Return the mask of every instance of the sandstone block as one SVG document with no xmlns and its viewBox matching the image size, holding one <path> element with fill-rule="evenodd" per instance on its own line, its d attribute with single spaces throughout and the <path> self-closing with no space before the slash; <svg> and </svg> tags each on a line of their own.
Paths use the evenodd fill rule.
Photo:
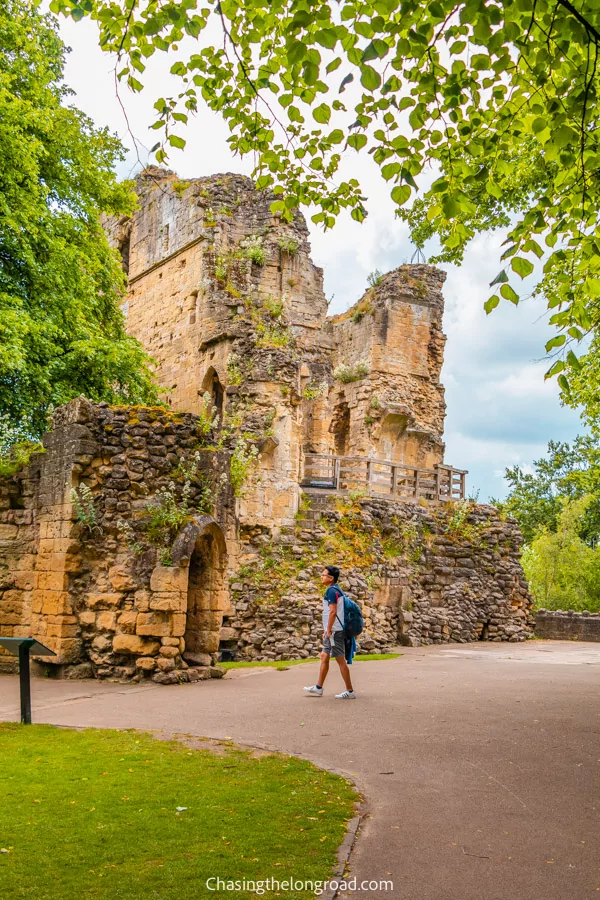
<svg viewBox="0 0 600 900">
<path fill-rule="evenodd" d="M 149 591 L 143 590 L 138 590 L 134 595 L 134 605 L 136 609 L 142 612 L 144 611 L 148 611 L 150 607 L 149 607 L 151 595 Z"/>
<path fill-rule="evenodd" d="M 101 592 L 99 593 L 91 593 L 87 595 L 87 605 L 92 608 L 99 607 L 118 607 L 122 601 L 123 595 L 122 593 L 117 593 Z"/>
<path fill-rule="evenodd" d="M 88 610 L 83 610 L 79 615 L 79 620 L 82 627 L 88 627 L 94 625 L 96 616 L 95 612 Z"/>
<path fill-rule="evenodd" d="M 149 640 L 144 640 L 144 638 L 137 635 L 117 634 L 113 639 L 113 651 L 117 653 L 144 656 L 150 656 L 159 652 L 160 646 L 158 642 Z"/>
<path fill-rule="evenodd" d="M 136 631 L 137 635 L 145 635 L 157 637 L 167 636 L 171 634 L 170 618 L 168 614 L 157 612 L 139 613 L 137 618 Z"/>
<path fill-rule="evenodd" d="M 126 611 L 121 613 L 118 619 L 118 627 L 120 632 L 127 634 L 134 634 L 138 615 L 137 611 Z"/>
<path fill-rule="evenodd" d="M 108 572 L 108 577 L 112 588 L 116 591 L 124 591 L 135 590 L 136 586 L 137 586 L 132 574 L 127 568 L 121 565 L 115 565 L 110 568 Z"/>
<path fill-rule="evenodd" d="M 175 664 L 173 660 L 167 658 L 161 657 L 156 660 L 157 667 L 162 671 L 167 672 L 172 670 L 175 668 Z"/>
<path fill-rule="evenodd" d="M 182 639 L 174 637 L 161 637 L 161 646 L 179 647 Z"/>
<path fill-rule="evenodd" d="M 171 619 L 171 634 L 174 636 L 181 637 L 185 634 L 186 626 L 186 615 L 178 613 L 176 614 L 172 614 Z M 217 641 L 218 643 L 218 636 Z"/>
<path fill-rule="evenodd" d="M 179 655 L 179 648 L 171 646 L 161 646 L 160 653 L 160 657 L 166 658 L 173 659 Z"/>
<path fill-rule="evenodd" d="M 97 615 L 96 625 L 99 631 L 116 631 L 117 615 L 114 611 L 102 611 Z"/>
<path fill-rule="evenodd" d="M 18 531 L 18 526 L 11 524 L 0 524 L 0 541 L 6 541 L 13 540 L 17 537 Z"/>
<path fill-rule="evenodd" d="M 166 592 L 162 593 L 155 593 L 151 598 L 149 605 L 150 610 L 178 612 L 185 612 L 187 605 L 187 595 L 179 592 Z"/>
<path fill-rule="evenodd" d="M 136 668 L 143 671 L 153 671 L 156 667 L 156 659 L 153 657 L 139 657 L 136 661 Z"/>
<path fill-rule="evenodd" d="M 188 586 L 188 568 L 157 566 L 153 571 L 151 577 L 150 587 L 153 592 L 179 592 L 186 593 Z"/>
</svg>

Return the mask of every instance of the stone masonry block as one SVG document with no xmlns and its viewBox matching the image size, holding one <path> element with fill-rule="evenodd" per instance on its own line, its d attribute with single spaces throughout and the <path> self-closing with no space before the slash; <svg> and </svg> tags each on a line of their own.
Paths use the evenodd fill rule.
<svg viewBox="0 0 600 900">
<path fill-rule="evenodd" d="M 173 614 L 171 617 L 171 632 L 172 636 L 181 637 L 185 634 L 186 626 L 186 620 L 187 618 L 185 614 Z"/>
<path fill-rule="evenodd" d="M 116 631 L 117 615 L 114 611 L 102 611 L 97 614 L 96 626 L 99 631 Z"/>
<path fill-rule="evenodd" d="M 188 568 L 157 566 L 153 571 L 151 577 L 150 587 L 153 592 L 187 592 L 188 584 Z"/>
<path fill-rule="evenodd" d="M 122 601 L 123 595 L 122 593 L 107 593 L 91 593 L 87 595 L 87 605 L 92 608 L 101 607 L 118 607 Z"/>
<path fill-rule="evenodd" d="M 159 637 L 171 634 L 169 616 L 167 613 L 154 612 L 150 613 L 139 613 L 137 618 L 136 627 L 136 634 L 141 635 Z"/>
<path fill-rule="evenodd" d="M 152 656 L 158 653 L 161 645 L 156 641 L 146 640 L 138 635 L 116 634 L 113 640 L 113 652 L 117 653 L 144 656 Z"/>
<path fill-rule="evenodd" d="M 134 634 L 138 615 L 137 611 L 125 611 L 118 617 L 118 627 L 120 632 L 127 634 Z"/>
<path fill-rule="evenodd" d="M 156 593 L 151 597 L 150 604 L 150 609 L 158 611 L 185 612 L 187 604 L 187 595 L 179 592 L 166 592 L 162 593 Z"/>
<path fill-rule="evenodd" d="M 135 579 L 129 570 L 125 567 L 121 565 L 115 565 L 110 568 L 108 572 L 108 576 L 111 586 L 117 591 L 127 591 L 134 590 L 137 586 Z"/>
</svg>

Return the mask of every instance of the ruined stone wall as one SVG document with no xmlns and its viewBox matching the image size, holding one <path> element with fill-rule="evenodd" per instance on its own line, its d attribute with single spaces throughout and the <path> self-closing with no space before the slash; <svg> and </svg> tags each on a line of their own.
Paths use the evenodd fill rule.
<svg viewBox="0 0 600 900">
<path fill-rule="evenodd" d="M 600 642 L 600 613 L 594 613 L 583 611 L 559 611 L 540 609 L 535 613 L 535 633 L 537 637 L 556 640 L 572 640 Z"/>
<path fill-rule="evenodd" d="M 429 468 L 442 461 L 444 446 L 442 440 L 445 413 L 444 390 L 440 380 L 445 340 L 442 330 L 443 299 L 441 289 L 446 275 L 430 265 L 402 266 L 383 277 L 379 284 L 369 289 L 358 303 L 343 314 L 332 318 L 329 327 L 334 342 L 333 367 L 344 366 L 356 371 L 362 363 L 367 373 L 348 385 L 337 380 L 332 391 L 332 407 L 334 412 L 345 404 L 349 410 L 348 454 L 372 457 Z"/>
<path fill-rule="evenodd" d="M 241 566 L 231 588 L 235 617 L 227 620 L 228 649 L 248 659 L 304 658 L 320 653 L 322 634 L 320 574 L 325 563 L 337 564 L 342 568 L 341 586 L 361 605 L 367 626 L 358 643 L 362 651 L 388 651 L 399 643 L 412 645 L 483 640 L 523 641 L 532 634 L 531 600 L 520 564 L 521 535 L 514 520 L 502 520 L 496 508 L 471 504 L 467 507 L 451 505 L 440 509 L 372 499 L 327 501 L 313 495 L 312 506 L 294 528 L 277 539 L 258 530 L 242 532 Z"/>
<path fill-rule="evenodd" d="M 129 678 L 150 674 L 166 678 L 174 672 L 179 679 L 204 677 L 217 655 L 222 616 L 229 611 L 226 538 L 230 538 L 235 556 L 235 526 L 228 477 L 228 454 L 215 448 L 202 420 L 190 414 L 178 414 L 162 408 L 111 408 L 79 399 L 56 411 L 53 430 L 44 436 L 45 453 L 36 454 L 29 465 L 1 484 L 0 634 L 12 637 L 30 633 L 56 653 L 50 664 L 80 675 Z M 196 469 L 189 480 L 186 514 L 176 529 L 153 518 L 152 512 L 167 490 L 174 502 L 163 502 L 161 508 L 181 507 L 182 491 L 191 465 Z M 193 673 L 182 655 L 191 651 Z"/>
</svg>

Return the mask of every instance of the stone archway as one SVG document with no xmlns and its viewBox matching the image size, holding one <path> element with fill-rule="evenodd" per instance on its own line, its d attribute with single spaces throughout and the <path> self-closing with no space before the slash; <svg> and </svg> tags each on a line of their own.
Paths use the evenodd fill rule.
<svg viewBox="0 0 600 900">
<path fill-rule="evenodd" d="M 211 366 L 205 376 L 202 383 L 202 395 L 206 393 L 210 394 L 211 402 L 212 406 L 216 409 L 219 423 L 222 421 L 224 409 L 224 400 L 225 396 L 224 387 L 215 368 Z"/>
<path fill-rule="evenodd" d="M 174 563 L 182 566 L 188 564 L 188 583 L 184 659 L 192 665 L 209 665 L 208 654 L 214 662 L 218 651 L 223 614 L 228 604 L 226 568 L 227 560 L 226 544 L 222 529 L 211 516 L 201 516 L 186 526 L 175 541 L 172 553 Z"/>
<path fill-rule="evenodd" d="M 336 455 L 341 456 L 347 456 L 349 448 L 350 422 L 350 410 L 347 402 L 344 401 L 337 404 L 334 408 L 333 415 L 329 430 L 334 436 L 334 450 Z"/>
</svg>

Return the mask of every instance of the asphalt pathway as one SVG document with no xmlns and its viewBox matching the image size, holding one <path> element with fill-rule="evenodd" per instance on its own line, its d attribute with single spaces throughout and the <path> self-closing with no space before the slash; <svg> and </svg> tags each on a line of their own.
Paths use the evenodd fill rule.
<svg viewBox="0 0 600 900">
<path fill-rule="evenodd" d="M 318 665 L 310 663 L 279 672 L 271 669 L 236 669 L 223 680 L 181 686 L 129 685 L 35 679 L 33 685 L 34 721 L 66 725 L 148 729 L 236 740 L 280 749 L 354 776 L 365 796 L 364 819 L 349 865 L 358 882 L 393 880 L 394 890 L 344 893 L 344 900 L 386 895 L 405 900 L 583 900 L 600 897 L 599 783 L 600 757 L 600 644 L 537 641 L 524 644 L 453 645 L 407 649 L 399 660 L 356 663 L 353 669 L 357 701 L 335 701 L 332 695 L 342 687 L 338 672 L 332 671 L 323 698 L 303 696 L 302 686 L 314 682 Z M 0 720 L 18 719 L 18 678 L 0 678 Z M 199 891 L 200 900 L 211 893 Z"/>
</svg>

